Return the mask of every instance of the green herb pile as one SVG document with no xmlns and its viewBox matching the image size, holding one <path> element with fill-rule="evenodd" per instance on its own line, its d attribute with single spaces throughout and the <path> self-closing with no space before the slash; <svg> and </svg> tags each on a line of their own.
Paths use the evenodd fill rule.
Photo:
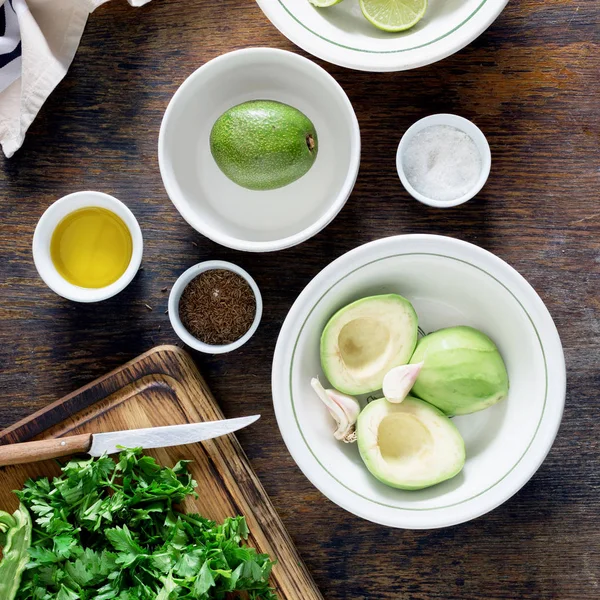
<svg viewBox="0 0 600 600">
<path fill-rule="evenodd" d="M 110 457 L 68 462 L 61 475 L 51 482 L 47 479 L 29 480 L 17 494 L 22 504 L 32 515 L 33 527 L 29 557 L 20 583 L 3 581 L 2 600 L 166 600 L 246 598 L 250 600 L 277 600 L 268 580 L 273 563 L 268 557 L 241 543 L 249 534 L 244 517 L 227 518 L 221 526 L 199 515 L 180 513 L 173 507 L 194 492 L 195 484 L 182 460 L 173 468 L 164 468 L 137 450 L 122 451 L 117 464 Z M 0 566 L 0 577 L 9 566 L 5 557 Z"/>
</svg>

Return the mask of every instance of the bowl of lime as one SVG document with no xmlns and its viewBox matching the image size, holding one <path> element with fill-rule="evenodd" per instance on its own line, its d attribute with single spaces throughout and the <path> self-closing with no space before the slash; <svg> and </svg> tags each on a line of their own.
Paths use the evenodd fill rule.
<svg viewBox="0 0 600 600">
<path fill-rule="evenodd" d="M 272 374 L 273 399 L 278 425 L 290 453 L 307 478 L 327 497 L 355 515 L 387 526 L 412 529 L 428 529 L 458 524 L 485 514 L 509 499 L 533 476 L 551 448 L 561 420 L 565 398 L 565 362 L 558 333 L 546 306 L 526 280 L 502 259 L 476 246 L 451 238 L 432 235 L 405 235 L 373 241 L 340 257 L 318 274 L 300 294 L 285 320 L 276 346 Z"/>
<path fill-rule="evenodd" d="M 508 0 L 345 0 L 257 0 L 258 4 L 271 22 L 290 40 L 311 54 L 337 65 L 364 71 L 398 71 L 411 69 L 434 63 L 457 52 L 484 32 L 502 12 Z"/>
<path fill-rule="evenodd" d="M 346 93 L 327 72 L 310 60 L 287 51 L 265 48 L 252 48 L 232 52 L 213 59 L 192 73 L 176 92 L 168 106 L 161 125 L 158 152 L 161 175 L 169 197 L 186 221 L 199 232 L 216 242 L 234 249 L 257 252 L 272 251 L 296 245 L 322 230 L 341 210 L 354 187 L 360 162 L 360 133 L 357 119 Z"/>
</svg>

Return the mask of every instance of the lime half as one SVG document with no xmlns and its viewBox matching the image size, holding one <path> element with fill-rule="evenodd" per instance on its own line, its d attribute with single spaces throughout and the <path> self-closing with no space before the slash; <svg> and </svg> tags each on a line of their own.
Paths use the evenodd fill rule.
<svg viewBox="0 0 600 600">
<path fill-rule="evenodd" d="M 427 8 L 427 0 L 360 0 L 360 7 L 366 19 L 376 27 L 382 30 L 390 32 L 396 32 L 406 30 L 414 26 L 424 15 Z"/>
<path fill-rule="evenodd" d="M 339 3 L 343 0 L 309 0 L 310 4 L 311 4 L 316 7 L 321 8 L 329 7 Z"/>
</svg>

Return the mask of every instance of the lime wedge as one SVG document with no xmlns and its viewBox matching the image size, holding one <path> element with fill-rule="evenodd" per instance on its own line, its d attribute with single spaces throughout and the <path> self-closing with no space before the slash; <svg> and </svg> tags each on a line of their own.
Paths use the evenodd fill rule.
<svg viewBox="0 0 600 600">
<path fill-rule="evenodd" d="M 393 32 L 403 31 L 412 27 L 424 16 L 427 6 L 427 0 L 360 0 L 360 7 L 366 19 L 376 27 L 384 31 Z"/>
<path fill-rule="evenodd" d="M 341 2 L 343 0 L 309 0 L 310 3 L 314 6 L 320 8 L 328 7 L 332 6 Z"/>
</svg>

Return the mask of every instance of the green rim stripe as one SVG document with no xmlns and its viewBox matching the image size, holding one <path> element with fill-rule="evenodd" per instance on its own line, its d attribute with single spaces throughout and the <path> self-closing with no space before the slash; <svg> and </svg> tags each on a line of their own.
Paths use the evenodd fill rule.
<svg viewBox="0 0 600 600">
<path fill-rule="evenodd" d="M 349 50 L 371 54 L 395 54 L 420 49 L 433 44 L 447 37 L 459 29 L 472 19 L 487 2 L 489 0 L 483 0 L 469 16 L 451 30 L 435 39 L 420 45 L 409 48 L 396 50 L 368 50 L 344 45 L 329 39 L 309 28 L 293 14 L 282 0 L 278 0 L 280 5 L 288 14 L 292 19 L 309 32 L 315 36 L 333 45 Z"/>
<path fill-rule="evenodd" d="M 290 366 L 289 379 L 289 386 L 293 412 L 297 427 L 306 446 L 316 461 L 326 473 L 340 485 L 357 496 L 375 504 L 388 508 L 404 511 L 432 511 L 444 509 L 460 505 L 470 501 L 486 493 L 506 478 L 517 466 L 529 450 L 536 437 L 543 419 L 546 407 L 548 390 L 548 368 L 544 350 L 539 333 L 531 317 L 523 305 L 507 286 L 495 277 L 480 267 L 461 259 L 441 254 L 420 252 L 418 253 L 407 253 L 397 254 L 374 260 L 351 271 L 335 282 L 324 292 L 308 314 L 301 327 L 295 342 Z M 299 423 L 293 396 L 292 377 L 293 366 L 296 352 L 300 337 L 308 320 L 322 299 L 337 285 L 349 276 L 365 267 L 387 259 L 403 256 L 434 256 L 454 260 L 474 268 L 489 276 L 504 288 L 517 302 L 529 320 L 534 330 L 539 343 L 544 363 L 545 377 L 545 385 L 543 409 L 534 433 L 527 447 L 514 465 L 497 481 L 484 490 L 471 497 L 449 505 L 429 508 L 404 508 L 376 501 L 359 493 L 346 485 L 337 478 L 323 465 L 310 446 Z"/>
</svg>

